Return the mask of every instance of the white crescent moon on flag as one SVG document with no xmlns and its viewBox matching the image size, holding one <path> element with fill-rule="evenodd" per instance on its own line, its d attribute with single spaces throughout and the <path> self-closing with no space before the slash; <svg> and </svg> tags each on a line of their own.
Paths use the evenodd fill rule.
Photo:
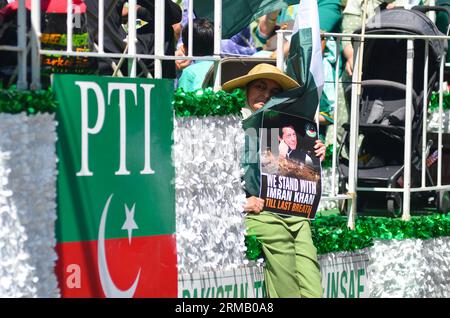
<svg viewBox="0 0 450 318">
<path fill-rule="evenodd" d="M 102 213 L 99 229 L 98 240 L 98 267 L 101 285 L 106 297 L 109 298 L 129 298 L 133 297 L 139 281 L 140 273 L 141 269 L 140 269 L 134 282 L 130 288 L 126 290 L 121 290 L 117 287 L 113 281 L 109 272 L 107 262 L 105 250 L 105 230 L 106 220 L 110 202 L 112 198 L 113 194 L 111 194 L 106 203 Z"/>
</svg>

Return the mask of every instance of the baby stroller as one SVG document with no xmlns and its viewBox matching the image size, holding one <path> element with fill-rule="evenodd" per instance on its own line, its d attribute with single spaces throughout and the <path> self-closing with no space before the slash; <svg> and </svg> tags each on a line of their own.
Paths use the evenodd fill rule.
<svg viewBox="0 0 450 318">
<path fill-rule="evenodd" d="M 399 188 L 403 187 L 406 84 L 406 49 L 407 41 L 403 39 L 366 39 L 365 42 L 362 75 L 359 124 L 360 145 L 358 155 L 358 187 L 384 187 Z M 447 49 L 447 41 L 439 40 L 429 41 L 428 88 L 424 91 L 424 40 L 415 40 L 414 47 L 413 96 L 412 101 L 413 112 L 412 127 L 412 149 L 411 186 L 421 186 L 421 148 L 423 100 L 424 93 L 429 98 L 432 91 L 438 88 L 440 58 Z M 436 35 L 443 35 L 423 12 L 433 7 L 416 7 L 411 10 L 401 9 L 383 10 L 371 19 L 366 26 L 366 34 Z M 402 211 L 403 192 L 384 192 L 358 191 L 357 200 L 358 213 L 365 215 L 381 215 L 387 211 L 389 215 L 399 216 Z M 436 192 L 412 192 L 411 197 L 411 205 L 416 212 L 430 205 L 443 212 L 449 208 L 449 197 L 446 191 Z M 342 151 L 349 153 L 349 123 L 343 125 L 344 133 L 338 156 L 339 183 L 340 193 L 345 193 L 348 180 L 348 159 L 344 156 Z M 351 84 L 345 91 L 347 108 L 350 114 Z M 349 213 L 346 199 L 340 203 L 340 214 Z M 426 171 L 426 185 L 434 185 L 430 172 Z M 428 152 L 431 146 L 429 142 Z"/>
</svg>

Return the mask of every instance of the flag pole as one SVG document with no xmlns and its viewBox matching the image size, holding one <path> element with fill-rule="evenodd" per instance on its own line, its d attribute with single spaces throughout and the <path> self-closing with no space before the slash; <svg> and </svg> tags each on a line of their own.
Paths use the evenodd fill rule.
<svg viewBox="0 0 450 318">
<path fill-rule="evenodd" d="M 220 57 L 221 51 L 222 27 L 222 0 L 214 0 L 214 56 Z M 221 78 L 222 74 L 221 69 L 221 60 L 214 60 L 214 91 L 218 91 L 221 87 Z"/>
<path fill-rule="evenodd" d="M 364 41 L 366 25 L 367 5 L 367 0 L 364 0 L 363 8 L 362 25 L 360 43 L 360 53 L 358 57 L 359 59 L 357 74 L 358 78 L 357 86 L 358 88 L 358 99 L 360 98 L 361 92 L 361 88 L 362 70 L 362 66 L 364 49 L 364 45 L 365 39 Z"/>
<path fill-rule="evenodd" d="M 359 104 L 361 93 L 362 68 L 364 48 L 364 40 L 366 24 L 367 0 L 364 0 L 362 11 L 362 21 L 360 42 L 357 47 L 356 54 L 355 65 L 356 74 L 353 74 L 352 95 L 350 122 L 350 142 L 349 181 L 349 194 L 351 197 L 352 202 L 348 217 L 347 227 L 353 230 L 355 227 L 355 220 L 357 205 L 357 195 L 356 190 L 357 184 L 358 146 L 359 124 Z"/>
</svg>

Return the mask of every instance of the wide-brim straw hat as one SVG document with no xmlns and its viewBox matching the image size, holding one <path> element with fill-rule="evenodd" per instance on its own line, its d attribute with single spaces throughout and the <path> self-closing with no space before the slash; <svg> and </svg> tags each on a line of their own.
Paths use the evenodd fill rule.
<svg viewBox="0 0 450 318">
<path fill-rule="evenodd" d="M 243 88 L 247 86 L 247 84 L 254 80 L 259 79 L 270 79 L 275 81 L 285 90 L 295 88 L 300 86 L 297 82 L 290 77 L 284 74 L 281 70 L 274 66 L 266 63 L 260 63 L 254 67 L 249 71 L 247 75 L 242 76 L 229 81 L 223 84 L 222 89 L 226 91 L 231 91 L 237 88 Z"/>
</svg>

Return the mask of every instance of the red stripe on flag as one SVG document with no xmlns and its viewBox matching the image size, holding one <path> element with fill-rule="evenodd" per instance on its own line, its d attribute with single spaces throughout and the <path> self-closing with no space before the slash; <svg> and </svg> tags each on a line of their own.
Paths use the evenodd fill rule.
<svg viewBox="0 0 450 318">
<path fill-rule="evenodd" d="M 137 276 L 140 268 L 140 275 L 134 297 L 177 297 L 177 285 L 178 281 L 176 243 L 175 235 L 159 235 L 161 236 L 133 237 L 130 244 L 127 238 L 105 240 L 105 252 L 109 273 L 112 280 L 117 288 L 123 290 L 130 288 Z M 100 281 L 98 265 L 98 255 L 97 240 L 80 242 L 58 243 L 56 249 L 59 258 L 55 268 L 62 297 L 105 297 Z"/>
</svg>

